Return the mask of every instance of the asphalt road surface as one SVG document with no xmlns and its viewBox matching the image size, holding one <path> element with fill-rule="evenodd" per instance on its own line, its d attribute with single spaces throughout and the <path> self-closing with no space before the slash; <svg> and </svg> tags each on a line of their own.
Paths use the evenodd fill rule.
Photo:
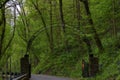
<svg viewBox="0 0 120 80">
<path fill-rule="evenodd" d="M 32 75 L 30 80 L 72 80 L 74 79 L 66 78 L 62 78 L 53 76 L 41 75 Z"/>
</svg>

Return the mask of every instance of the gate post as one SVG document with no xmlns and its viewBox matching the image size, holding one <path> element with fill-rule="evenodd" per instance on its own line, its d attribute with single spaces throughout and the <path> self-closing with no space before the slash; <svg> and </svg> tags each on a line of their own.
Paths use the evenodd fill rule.
<svg viewBox="0 0 120 80">
<path fill-rule="evenodd" d="M 98 58 L 93 56 L 93 54 L 90 54 L 89 57 L 89 73 L 90 77 L 95 76 L 99 71 L 99 62 Z"/>
<path fill-rule="evenodd" d="M 27 74 L 27 78 L 30 78 L 31 76 L 31 64 L 29 62 L 29 55 L 26 55 L 22 58 L 21 58 L 20 62 L 21 66 L 20 64 L 21 68 L 21 73 L 23 74 Z"/>
<path fill-rule="evenodd" d="M 89 77 L 89 64 L 83 60 L 82 61 L 82 76 L 85 77 Z"/>
</svg>

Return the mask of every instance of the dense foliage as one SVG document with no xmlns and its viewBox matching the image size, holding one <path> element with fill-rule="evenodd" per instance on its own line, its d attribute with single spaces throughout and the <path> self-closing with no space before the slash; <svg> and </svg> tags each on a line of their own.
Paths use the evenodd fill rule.
<svg viewBox="0 0 120 80">
<path fill-rule="evenodd" d="M 97 57 L 99 57 L 100 73 L 93 79 L 98 80 L 105 80 L 114 78 L 118 80 L 120 79 L 120 53 L 119 55 L 120 49 L 120 44 L 119 40 L 120 36 L 119 30 L 120 31 L 119 24 L 120 26 L 120 7 L 119 5 L 120 1 L 116 0 L 6 0 L 2 0 L 0 3 L 0 59 L 0 66 L 2 71 L 10 71 L 19 72 L 20 68 L 19 63 L 21 58 L 26 54 L 30 54 L 30 61 L 32 65 L 32 73 L 38 73 L 52 75 L 72 77 L 78 78 L 82 78 L 81 71 L 81 62 L 84 58 L 88 63 L 88 55 L 92 53 Z"/>
</svg>

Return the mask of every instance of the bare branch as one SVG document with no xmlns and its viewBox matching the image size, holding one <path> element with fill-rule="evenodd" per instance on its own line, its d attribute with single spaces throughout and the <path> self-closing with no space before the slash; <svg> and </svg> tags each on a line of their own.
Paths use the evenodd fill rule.
<svg viewBox="0 0 120 80">
<path fill-rule="evenodd" d="M 3 6 L 4 8 L 4 5 L 10 0 L 6 0 L 1 4 L 0 5 L 0 10 Z"/>
</svg>

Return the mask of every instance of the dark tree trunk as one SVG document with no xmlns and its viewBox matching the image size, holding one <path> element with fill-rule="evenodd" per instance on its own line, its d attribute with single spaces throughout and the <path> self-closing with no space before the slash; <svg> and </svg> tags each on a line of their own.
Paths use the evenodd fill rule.
<svg viewBox="0 0 120 80">
<path fill-rule="evenodd" d="M 50 27 L 51 25 L 50 30 L 50 47 L 52 54 L 53 52 L 54 47 L 53 36 L 53 24 L 52 26 L 53 22 L 53 16 L 51 15 L 53 15 L 52 11 L 53 13 L 52 4 L 52 0 L 49 1 L 50 7 Z"/>
<path fill-rule="evenodd" d="M 85 37 L 83 40 L 86 44 L 88 49 L 88 53 L 91 54 L 92 53 L 92 49 L 90 40 L 89 39 Z"/>
<path fill-rule="evenodd" d="M 99 51 L 103 51 L 104 49 L 102 43 L 96 30 L 94 26 L 94 25 L 91 15 L 89 8 L 89 5 L 88 0 L 79 0 L 83 2 L 86 10 L 86 12 L 89 18 L 88 17 L 89 21 L 89 22 L 92 28 L 94 34 L 94 38 L 98 48 L 99 48 Z"/>
<path fill-rule="evenodd" d="M 5 6 L 1 8 L 1 16 L 2 16 L 0 20 L 1 21 L 0 25 L 1 29 L 0 27 L 1 30 L 0 37 L 0 57 L 2 57 L 3 52 L 2 54 L 3 47 L 3 43 L 5 35 L 6 22 L 5 11 Z"/>
<path fill-rule="evenodd" d="M 112 21 L 113 25 L 112 23 L 113 29 L 113 36 L 116 37 L 117 37 L 116 24 L 115 13 L 115 9 L 116 7 L 115 6 L 116 0 L 111 1 L 113 2 L 113 14 Z"/>
<path fill-rule="evenodd" d="M 65 23 L 63 13 L 63 1 L 61 0 L 59 0 L 59 2 L 60 10 L 59 8 L 60 11 L 61 23 L 63 30 L 64 33 L 66 33 L 65 27 Z"/>
<path fill-rule="evenodd" d="M 67 52 L 69 51 L 68 46 L 68 41 L 66 37 L 67 36 L 66 33 L 66 29 L 65 25 L 66 27 L 65 22 L 63 12 L 63 0 L 59 0 L 59 8 L 60 12 L 61 24 L 63 30 L 64 38 L 63 37 L 64 40 L 65 48 Z"/>
</svg>

